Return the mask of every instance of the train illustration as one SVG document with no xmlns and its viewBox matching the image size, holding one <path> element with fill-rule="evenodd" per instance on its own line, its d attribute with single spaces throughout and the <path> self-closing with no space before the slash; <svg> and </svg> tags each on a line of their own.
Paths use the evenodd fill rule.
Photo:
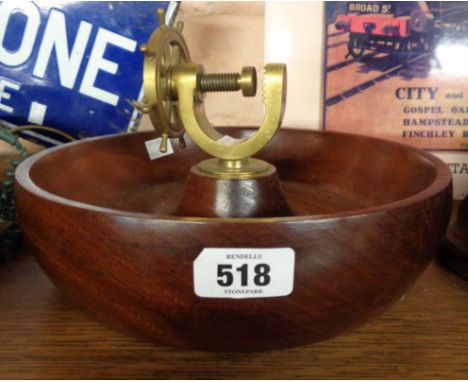
<svg viewBox="0 0 468 382">
<path fill-rule="evenodd" d="M 466 22 L 467 2 L 444 2 L 440 1 L 430 2 L 387 2 L 373 1 L 371 2 L 345 2 L 345 9 L 341 9 L 336 16 L 334 24 L 338 31 L 349 32 L 348 49 L 347 57 L 361 58 L 366 51 L 397 53 L 407 54 L 413 52 L 428 52 L 432 51 L 442 30 L 462 30 L 466 33 Z M 463 23 L 456 19 L 462 16 Z"/>
</svg>

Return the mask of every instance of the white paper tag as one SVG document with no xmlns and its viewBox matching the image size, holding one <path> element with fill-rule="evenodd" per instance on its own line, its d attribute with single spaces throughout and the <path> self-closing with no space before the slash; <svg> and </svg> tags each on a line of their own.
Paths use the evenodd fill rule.
<svg viewBox="0 0 468 382">
<path fill-rule="evenodd" d="M 145 141 L 145 143 L 150 160 L 152 160 L 160 158 L 174 153 L 173 147 L 171 142 L 169 138 L 167 141 L 167 151 L 164 153 L 160 152 L 160 147 L 162 139 L 163 138 L 157 138 L 147 141 Z"/>
<path fill-rule="evenodd" d="M 217 140 L 217 144 L 218 143 L 226 145 L 231 145 L 240 143 L 244 141 L 246 139 L 242 138 L 235 138 L 228 135 L 224 135 L 223 137 Z"/>
<path fill-rule="evenodd" d="M 289 295 L 293 290 L 294 285 L 295 251 L 291 248 L 205 248 L 195 260 L 193 265 L 195 294 L 200 297 L 241 299 L 250 298 L 259 298 L 285 296 Z"/>
</svg>

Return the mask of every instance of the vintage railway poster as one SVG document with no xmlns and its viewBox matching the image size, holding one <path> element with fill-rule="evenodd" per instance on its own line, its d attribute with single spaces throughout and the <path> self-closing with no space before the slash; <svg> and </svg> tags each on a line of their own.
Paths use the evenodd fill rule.
<svg viewBox="0 0 468 382">
<path fill-rule="evenodd" d="M 325 77 L 324 128 L 328 130 L 342 131 L 382 137 L 429 150 L 459 152 L 456 160 L 449 163 L 454 175 L 468 175 L 468 2 L 326 2 L 326 54 Z"/>
</svg>

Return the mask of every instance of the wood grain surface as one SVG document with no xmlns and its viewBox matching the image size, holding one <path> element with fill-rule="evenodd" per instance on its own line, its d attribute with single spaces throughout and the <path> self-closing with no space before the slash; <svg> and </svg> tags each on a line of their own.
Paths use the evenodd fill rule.
<svg viewBox="0 0 468 382">
<path fill-rule="evenodd" d="M 150 162 L 145 149 L 145 141 L 154 138 L 154 132 L 117 135 L 79 142 L 41 153 L 23 162 L 16 172 L 16 198 L 19 223 L 42 268 L 71 301 L 110 326 L 177 348 L 217 351 L 251 351 L 285 349 L 329 339 L 358 326 L 381 313 L 407 290 L 427 266 L 442 241 L 449 221 L 451 201 L 451 173 L 443 162 L 429 154 L 387 141 L 346 134 L 292 130 L 283 130 L 278 133 L 258 157 L 276 166 L 282 184 L 287 183 L 284 194 L 292 211 L 291 215 L 248 219 L 208 218 L 195 215 L 177 216 L 159 213 L 160 206 L 177 206 L 179 185 L 183 185 L 190 168 L 204 156 L 188 138 L 185 150 L 176 148 L 173 156 Z M 243 299 L 209 298 L 196 293 L 193 264 L 205 248 L 286 248 L 294 249 L 294 286 L 291 292 L 266 298 L 262 289 Z M 229 211 L 232 206 L 244 209 L 239 216 L 250 216 L 250 212 L 274 211 L 279 198 L 272 185 L 248 184 L 244 187 L 225 187 L 222 182 L 210 186 L 202 181 L 190 194 L 195 196 L 190 203 L 200 202 L 218 215 L 219 210 Z M 252 293 L 247 282 L 244 287 L 235 284 L 220 289 L 221 293 Z M 329 195 L 326 206 L 333 213 L 325 214 L 315 208 L 323 198 L 316 193 L 317 189 Z M 229 129 L 222 132 L 245 138 L 255 130 L 249 129 Z M 203 195 L 222 186 L 218 195 L 203 201 Z M 346 199 L 362 207 L 340 209 Z M 270 287 L 285 277 L 272 272 Z M 267 208 L 264 200 L 256 200 L 256 195 L 273 203 Z M 216 286 L 216 266 L 211 273 Z"/>
<path fill-rule="evenodd" d="M 431 265 L 404 298 L 383 315 L 350 334 L 323 343 L 282 351 L 242 354 L 183 351 L 158 346 L 126 336 L 102 326 L 71 305 L 52 284 L 38 266 L 33 257 L 25 254 L 0 266 L 0 378 L 304 378 L 468 378 L 468 283 L 436 264 Z"/>
<path fill-rule="evenodd" d="M 29 252 L 25 251 L 21 256 L 0 265 L 0 378 L 257 378 L 468 378 L 468 283 L 435 264 L 431 265 L 405 296 L 383 315 L 350 334 L 323 343 L 281 351 L 243 354 L 239 353 L 213 353 L 176 350 L 126 336 L 103 326 L 74 307 L 48 279 Z"/>
</svg>

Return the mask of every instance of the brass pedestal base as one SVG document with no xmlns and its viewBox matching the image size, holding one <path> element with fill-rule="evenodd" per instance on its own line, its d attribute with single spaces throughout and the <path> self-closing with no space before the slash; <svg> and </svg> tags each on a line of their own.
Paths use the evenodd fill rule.
<svg viewBox="0 0 468 382">
<path fill-rule="evenodd" d="M 272 173 L 276 170 L 272 165 L 265 161 L 248 157 L 240 160 L 225 160 L 213 158 L 205 160 L 192 167 L 192 171 L 200 175 L 208 176 L 220 179 L 229 179 L 233 180 L 244 179 L 250 179 L 265 176 Z"/>
</svg>

